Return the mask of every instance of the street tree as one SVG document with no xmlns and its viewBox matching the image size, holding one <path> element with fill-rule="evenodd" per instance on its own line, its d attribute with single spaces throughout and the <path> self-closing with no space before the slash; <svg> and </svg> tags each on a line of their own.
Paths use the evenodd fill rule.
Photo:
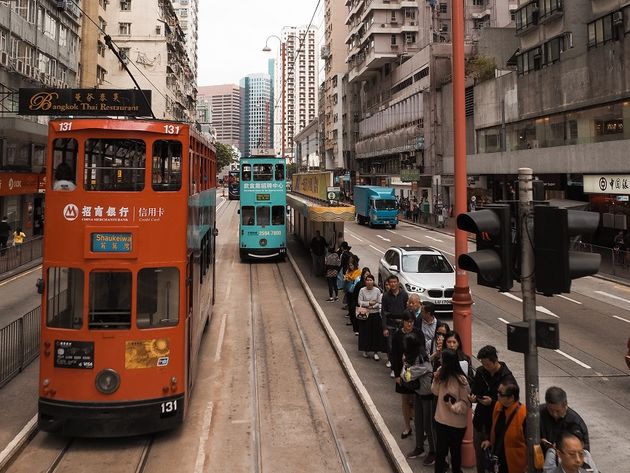
<svg viewBox="0 0 630 473">
<path fill-rule="evenodd" d="M 217 165 L 217 169 L 220 170 L 229 165 L 236 162 L 238 158 L 238 156 L 236 152 L 232 146 L 218 142 L 214 144 L 216 148 Z"/>
</svg>

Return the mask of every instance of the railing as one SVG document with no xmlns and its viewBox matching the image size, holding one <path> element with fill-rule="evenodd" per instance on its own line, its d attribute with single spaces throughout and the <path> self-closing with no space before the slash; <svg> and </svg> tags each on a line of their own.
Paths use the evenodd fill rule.
<svg viewBox="0 0 630 473">
<path fill-rule="evenodd" d="M 0 330 L 0 388 L 6 384 L 14 377 L 30 364 L 39 355 L 40 327 L 40 322 L 41 306 L 34 309 Z"/>
<path fill-rule="evenodd" d="M 0 275 L 5 272 L 15 269 L 38 258 L 42 257 L 42 246 L 43 238 L 38 236 L 19 245 L 12 246 L 4 249 L 0 249 Z"/>
<path fill-rule="evenodd" d="M 578 242 L 573 247 L 574 251 L 599 253 L 601 255 L 602 259 L 599 273 L 603 273 L 624 279 L 630 279 L 630 251 L 623 251 L 612 248 L 603 247 L 582 242 Z"/>
</svg>

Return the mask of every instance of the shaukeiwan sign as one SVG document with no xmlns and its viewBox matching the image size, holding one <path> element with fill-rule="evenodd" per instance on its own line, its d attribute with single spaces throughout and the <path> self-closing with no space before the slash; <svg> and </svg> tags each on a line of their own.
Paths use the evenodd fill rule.
<svg viewBox="0 0 630 473">
<path fill-rule="evenodd" d="M 131 116 L 135 117 L 152 116 L 151 109 L 151 90 L 140 91 L 135 89 L 60 89 L 20 88 L 19 93 L 19 115 L 28 115 L 71 116 Z"/>
</svg>

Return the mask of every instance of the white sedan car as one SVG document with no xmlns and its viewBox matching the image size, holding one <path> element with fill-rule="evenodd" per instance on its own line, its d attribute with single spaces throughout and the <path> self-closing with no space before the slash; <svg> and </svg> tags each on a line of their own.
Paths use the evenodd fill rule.
<svg viewBox="0 0 630 473">
<path fill-rule="evenodd" d="M 401 285 L 409 294 L 417 293 L 423 301 L 429 301 L 435 304 L 436 314 L 453 314 L 452 298 L 455 284 L 455 270 L 444 255 L 437 249 L 429 247 L 390 247 L 380 260 L 378 274 L 378 284 L 382 289 L 385 280 L 391 275 L 396 275 L 399 279 Z"/>
</svg>

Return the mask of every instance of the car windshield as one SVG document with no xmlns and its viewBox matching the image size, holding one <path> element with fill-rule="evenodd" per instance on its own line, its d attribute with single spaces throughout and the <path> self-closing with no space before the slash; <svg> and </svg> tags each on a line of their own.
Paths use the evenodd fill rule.
<svg viewBox="0 0 630 473">
<path fill-rule="evenodd" d="M 397 205 L 395 200 L 376 200 L 374 201 L 375 205 L 376 210 L 393 210 L 397 209 Z"/>
<path fill-rule="evenodd" d="M 453 268 L 443 255 L 429 254 L 412 254 L 403 256 L 403 272 L 410 273 L 453 273 Z"/>
</svg>

